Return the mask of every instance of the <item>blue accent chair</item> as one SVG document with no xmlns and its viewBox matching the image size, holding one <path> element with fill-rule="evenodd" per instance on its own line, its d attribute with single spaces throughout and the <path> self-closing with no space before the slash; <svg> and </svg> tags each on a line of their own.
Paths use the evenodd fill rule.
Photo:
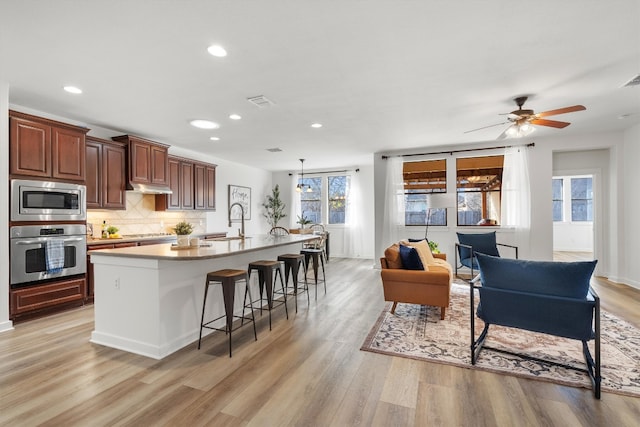
<svg viewBox="0 0 640 427">
<path fill-rule="evenodd" d="M 481 286 L 475 283 L 470 287 L 471 319 L 471 360 L 474 365 L 483 348 L 560 366 L 587 373 L 592 381 L 595 398 L 600 399 L 601 372 L 600 349 L 600 301 L 598 296 L 590 286 L 590 279 L 598 261 L 578 262 L 552 262 L 517 260 L 477 254 L 480 273 L 479 278 Z M 484 345 L 489 328 L 492 324 L 532 331 L 581 341 L 587 368 L 583 369 L 573 366 L 561 364 L 501 349 L 492 348 Z M 475 317 L 473 312 L 475 288 L 479 291 L 480 300 L 475 315 L 484 321 L 485 327 L 477 339 L 475 336 Z M 594 360 L 587 343 L 594 339 Z"/>
<path fill-rule="evenodd" d="M 515 253 L 515 258 L 518 259 L 518 247 L 512 245 L 497 243 L 496 238 L 496 231 L 486 233 L 456 233 L 458 237 L 458 243 L 455 244 L 456 247 L 455 274 L 458 278 L 458 269 L 464 267 L 471 269 L 471 279 L 476 277 L 475 271 L 479 269 L 475 254 L 479 253 L 498 257 L 501 256 L 497 246 L 512 248 Z"/>
</svg>

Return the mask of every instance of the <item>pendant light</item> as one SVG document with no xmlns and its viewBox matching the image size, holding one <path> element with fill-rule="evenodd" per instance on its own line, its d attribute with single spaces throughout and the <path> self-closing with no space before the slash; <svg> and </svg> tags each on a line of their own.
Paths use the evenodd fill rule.
<svg viewBox="0 0 640 427">
<path fill-rule="evenodd" d="M 301 178 L 299 183 L 297 184 L 296 189 L 297 192 L 301 192 L 305 191 L 309 193 L 313 191 L 310 185 L 306 184 L 304 184 L 304 163 L 305 159 L 299 159 L 301 163 Z M 305 189 L 306 186 L 306 191 Z"/>
</svg>

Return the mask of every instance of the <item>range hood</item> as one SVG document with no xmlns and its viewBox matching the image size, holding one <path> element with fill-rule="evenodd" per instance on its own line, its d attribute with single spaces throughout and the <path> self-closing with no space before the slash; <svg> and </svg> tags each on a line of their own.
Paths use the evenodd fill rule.
<svg viewBox="0 0 640 427">
<path fill-rule="evenodd" d="M 127 182 L 127 186 L 126 190 L 146 194 L 172 194 L 172 190 L 168 186 L 155 184 L 144 184 L 132 182 Z"/>
</svg>

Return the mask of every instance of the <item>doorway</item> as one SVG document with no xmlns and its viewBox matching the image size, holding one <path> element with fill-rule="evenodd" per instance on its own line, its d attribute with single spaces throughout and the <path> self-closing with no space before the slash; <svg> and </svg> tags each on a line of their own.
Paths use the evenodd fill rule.
<svg viewBox="0 0 640 427">
<path fill-rule="evenodd" d="M 553 260 L 558 261 L 577 261 L 594 259 L 594 220 L 595 214 L 594 191 L 596 187 L 595 175 L 588 173 L 580 174 L 562 174 L 554 175 L 552 179 L 553 209 Z"/>
</svg>

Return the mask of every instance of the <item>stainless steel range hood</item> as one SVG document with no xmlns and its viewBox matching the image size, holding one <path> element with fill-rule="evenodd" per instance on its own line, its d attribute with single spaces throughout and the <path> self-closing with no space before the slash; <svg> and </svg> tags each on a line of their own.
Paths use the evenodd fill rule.
<svg viewBox="0 0 640 427">
<path fill-rule="evenodd" d="M 131 191 L 146 194 L 172 194 L 172 190 L 168 186 L 153 184 L 144 184 L 128 182 L 127 185 L 127 191 Z"/>
</svg>

